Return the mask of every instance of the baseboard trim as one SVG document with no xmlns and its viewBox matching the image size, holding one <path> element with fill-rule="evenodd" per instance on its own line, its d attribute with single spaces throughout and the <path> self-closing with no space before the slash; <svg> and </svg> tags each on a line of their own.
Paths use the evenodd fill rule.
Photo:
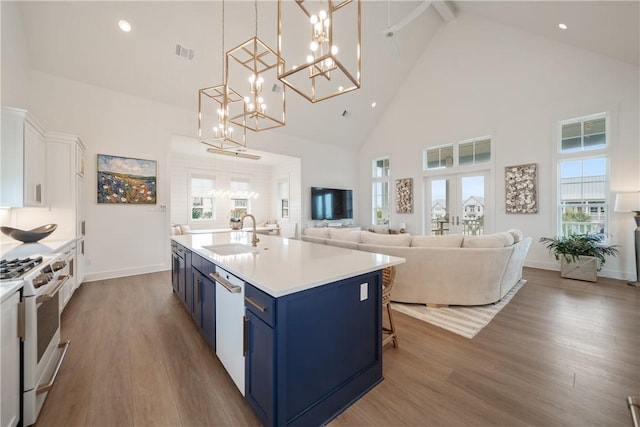
<svg viewBox="0 0 640 427">
<path fill-rule="evenodd" d="M 85 283 L 103 280 L 112 279 L 143 274 L 152 273 L 170 270 L 169 266 L 163 264 L 159 265 L 147 266 L 129 269 L 110 271 L 91 273 L 86 273 L 83 283 Z"/>
<path fill-rule="evenodd" d="M 598 277 L 603 277 L 622 280 L 633 281 L 636 274 L 623 272 L 616 270 L 611 270 L 606 268 L 598 272 Z M 555 271 L 560 271 L 560 263 L 558 262 L 525 261 L 524 266 L 527 267 Z"/>
</svg>

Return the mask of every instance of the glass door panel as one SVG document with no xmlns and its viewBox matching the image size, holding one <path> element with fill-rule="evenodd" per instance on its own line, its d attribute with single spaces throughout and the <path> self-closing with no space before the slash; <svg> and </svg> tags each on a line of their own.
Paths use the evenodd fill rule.
<svg viewBox="0 0 640 427">
<path fill-rule="evenodd" d="M 488 172 L 477 172 L 470 174 L 451 174 L 426 178 L 426 183 L 425 187 L 429 193 L 425 199 L 429 204 L 425 207 L 426 217 L 425 234 L 440 235 L 453 234 L 476 235 L 484 234 L 487 215 L 486 207 L 492 205 L 488 202 L 489 198 L 486 190 L 488 185 Z"/>
<path fill-rule="evenodd" d="M 456 225 L 459 222 L 461 228 L 460 232 L 465 235 L 477 235 L 484 234 L 485 186 L 485 175 L 481 175 L 459 176 L 460 186 L 460 207 L 457 212 L 456 219 Z"/>
</svg>

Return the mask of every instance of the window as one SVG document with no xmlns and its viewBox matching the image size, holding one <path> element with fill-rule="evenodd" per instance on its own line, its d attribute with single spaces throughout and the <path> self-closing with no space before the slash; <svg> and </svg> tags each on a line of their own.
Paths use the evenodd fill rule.
<svg viewBox="0 0 640 427">
<path fill-rule="evenodd" d="M 605 148 L 607 144 L 606 131 L 606 116 L 603 114 L 596 115 L 567 121 L 561 123 L 561 134 L 560 151 L 564 153 L 601 149 Z"/>
<path fill-rule="evenodd" d="M 607 134 L 607 114 L 599 114 L 560 122 L 560 130 L 559 145 L 560 157 L 558 166 L 559 174 L 558 192 L 559 196 L 558 221 L 559 234 L 565 236 L 569 234 L 594 233 L 607 233 L 608 227 L 608 186 L 609 176 L 608 159 L 606 151 L 608 147 Z M 590 156 L 585 156 L 585 151 L 589 151 Z"/>
<path fill-rule="evenodd" d="M 491 140 L 488 138 L 482 138 L 468 141 L 460 142 L 458 146 L 459 156 L 458 154 L 459 165 L 475 164 L 490 161 L 491 155 Z"/>
<path fill-rule="evenodd" d="M 211 177 L 192 175 L 190 189 L 191 211 L 190 218 L 195 221 L 202 220 L 210 220 L 215 219 L 215 199 L 213 195 L 213 192 L 215 188 L 215 180 Z"/>
<path fill-rule="evenodd" d="M 386 158 L 380 158 L 373 161 L 372 197 L 373 205 L 372 220 L 373 224 L 385 224 L 389 223 L 390 215 L 390 162 L 388 157 Z"/>
<path fill-rule="evenodd" d="M 425 161 L 425 169 L 434 169 L 452 167 L 453 165 L 453 160 L 454 156 L 453 152 L 454 148 L 452 144 L 448 146 L 439 147 L 426 150 Z"/>
<path fill-rule="evenodd" d="M 454 144 L 426 149 L 424 152 L 424 170 L 429 170 L 445 168 L 450 168 L 488 162 L 491 160 L 491 138 L 487 136 L 463 141 Z"/>
</svg>

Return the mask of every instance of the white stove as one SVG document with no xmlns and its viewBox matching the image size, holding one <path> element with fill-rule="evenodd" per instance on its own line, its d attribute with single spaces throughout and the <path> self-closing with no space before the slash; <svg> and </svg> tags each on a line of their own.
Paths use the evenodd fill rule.
<svg viewBox="0 0 640 427">
<path fill-rule="evenodd" d="M 27 426 L 35 423 L 49 391 L 53 386 L 57 373 L 64 359 L 69 342 L 60 343 L 59 291 L 69 278 L 69 266 L 61 254 L 36 254 L 21 258 L 5 259 L 0 262 L 0 285 L 22 283 L 22 296 L 18 307 L 19 317 L 19 327 L 22 344 L 22 362 L 21 371 L 23 387 L 22 412 L 22 425 Z"/>
</svg>

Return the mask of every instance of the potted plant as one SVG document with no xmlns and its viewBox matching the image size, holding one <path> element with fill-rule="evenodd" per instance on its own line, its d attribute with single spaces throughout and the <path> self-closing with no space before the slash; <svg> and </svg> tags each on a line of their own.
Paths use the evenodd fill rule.
<svg viewBox="0 0 640 427">
<path fill-rule="evenodd" d="M 555 259 L 561 261 L 561 277 L 596 282 L 597 280 L 597 272 L 601 270 L 606 261 L 605 256 L 615 256 L 619 254 L 618 245 L 606 245 L 602 244 L 605 238 L 604 233 L 585 233 L 583 234 L 569 234 L 565 236 L 555 237 L 542 237 L 539 241 L 544 244 L 546 244 L 546 248 L 554 255 Z"/>
</svg>

